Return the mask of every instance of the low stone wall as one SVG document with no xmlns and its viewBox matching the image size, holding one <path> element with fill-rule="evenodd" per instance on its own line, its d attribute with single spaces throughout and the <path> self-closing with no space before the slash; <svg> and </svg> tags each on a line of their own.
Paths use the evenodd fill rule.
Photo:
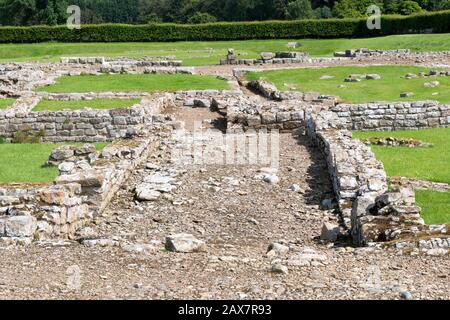
<svg viewBox="0 0 450 320">
<path fill-rule="evenodd" d="M 33 95 L 30 95 L 26 96 L 22 96 L 17 99 L 16 100 L 13 105 L 8 108 L 6 110 L 2 110 L 7 114 L 13 112 L 25 113 L 29 112 L 40 102 L 41 98 L 37 96 Z"/>
<path fill-rule="evenodd" d="M 119 74 L 188 74 L 192 75 L 195 74 L 195 67 L 182 67 L 168 66 L 159 66 L 145 67 L 141 65 L 117 65 L 103 64 L 99 71 L 100 73 Z"/>
<path fill-rule="evenodd" d="M 33 89 L 36 85 L 43 85 L 53 82 L 53 76 L 48 80 L 44 71 L 43 71 L 33 63 L 24 63 L 22 64 L 14 63 L 3 66 L 3 71 L 0 71 L 0 94 L 5 95 L 11 97 L 19 97 L 18 93 L 22 91 L 26 91 L 28 92 Z"/>
<path fill-rule="evenodd" d="M 71 167 L 70 171 L 62 171 L 51 186 L 32 187 L 24 186 L 0 186 L 0 240 L 24 243 L 28 243 L 34 240 L 56 238 L 73 238 L 78 230 L 101 214 L 111 199 L 138 164 L 147 159 L 150 152 L 159 146 L 159 136 L 171 128 L 161 125 L 150 130 L 142 128 L 134 139 L 118 140 L 105 147 L 98 159 L 90 163 L 83 158 L 61 163 L 59 169 Z"/>
<path fill-rule="evenodd" d="M 128 109 L 103 110 L 91 109 L 68 111 L 46 112 L 26 112 L 22 110 L 11 109 L 0 111 L 0 135 L 8 140 L 12 139 L 17 131 L 28 130 L 32 133 L 39 133 L 42 129 L 44 134 L 43 141 L 52 142 L 91 142 L 108 141 L 129 135 L 129 131 L 142 124 L 152 124 L 155 119 L 161 117 L 160 112 L 170 105 L 181 107 L 199 107 L 212 108 L 217 107 L 217 101 L 232 100 L 237 97 L 242 97 L 242 90 L 202 90 L 180 91 L 173 93 L 160 94 L 122 93 L 61 93 L 43 93 L 31 98 L 34 104 L 36 99 L 42 98 L 61 101 L 100 99 L 108 99 L 112 98 L 119 99 L 142 98 L 140 103 Z"/>
<path fill-rule="evenodd" d="M 149 67 L 144 69 L 144 74 L 188 74 L 192 75 L 196 74 L 195 69 L 194 67 Z"/>
<path fill-rule="evenodd" d="M 150 97 L 144 98 L 141 103 L 128 109 L 122 109 L 104 110 L 90 109 L 70 111 L 42 112 L 30 112 L 26 113 L 9 110 L 0 111 L 0 135 L 8 140 L 12 139 L 17 131 L 22 131 L 26 130 L 35 134 L 41 132 L 43 135 L 42 141 L 47 142 L 96 142 L 107 141 L 128 136 L 136 128 L 140 125 L 145 124 L 150 125 L 159 115 L 164 108 L 173 103 L 171 95 L 157 95 Z"/>
<path fill-rule="evenodd" d="M 367 193 L 360 194 L 354 202 L 352 212 L 352 228 L 351 232 L 353 241 L 356 245 L 363 246 L 369 243 L 395 241 L 405 237 L 416 238 L 421 231 L 429 230 L 420 215 L 421 209 L 415 205 L 415 195 L 413 190 L 404 188 L 391 191 L 378 195 Z"/>
<path fill-rule="evenodd" d="M 354 58 L 363 57 L 384 56 L 406 56 L 411 54 L 411 50 L 409 49 L 384 50 L 374 50 L 363 48 L 359 49 L 350 49 L 343 52 L 335 52 L 334 55 L 336 57 L 343 57 Z"/>
<path fill-rule="evenodd" d="M 283 103 L 267 102 L 263 102 L 257 99 L 250 99 L 242 97 L 238 99 L 229 99 L 225 101 L 215 101 L 214 105 L 222 106 L 218 108 L 223 110 L 223 105 L 226 105 L 227 119 L 227 131 L 231 132 L 252 129 L 266 129 L 270 130 L 275 129 L 285 132 L 304 127 L 305 109 L 308 107 L 300 101 L 288 101 Z"/>
<path fill-rule="evenodd" d="M 400 102 L 379 102 L 359 104 L 342 104 L 339 97 L 323 95 L 314 92 L 308 93 L 294 92 L 280 92 L 271 82 L 260 81 L 251 81 L 247 83 L 248 87 L 269 99 L 277 101 L 296 100 L 329 107 L 331 111 L 335 112 L 345 123 L 348 130 L 376 130 L 383 131 L 402 130 L 426 128 L 447 127 L 450 125 L 450 105 L 439 104 L 438 102 L 434 101 Z"/>
<path fill-rule="evenodd" d="M 423 102 L 409 102 L 387 103 L 348 104 L 341 104 L 331 107 L 331 110 L 335 112 L 346 124 L 347 128 L 353 130 L 376 130 L 383 131 L 440 127 L 446 127 L 450 125 L 450 105 L 444 105 L 431 101 Z"/>
<path fill-rule="evenodd" d="M 300 64 L 320 63 L 330 61 L 330 58 L 310 58 L 308 53 L 304 52 L 295 52 L 291 51 L 283 52 L 262 52 L 259 59 L 238 59 L 234 53 L 234 49 L 229 49 L 226 59 L 221 59 L 220 62 L 221 65 L 245 65 L 249 66 L 256 65 L 261 65 Z"/>
<path fill-rule="evenodd" d="M 146 159 L 148 155 L 158 144 L 157 129 L 153 128 L 151 130 L 141 129 L 138 135 L 132 139 L 125 139 L 117 140 L 102 151 L 100 157 L 91 164 L 87 164 L 86 161 L 75 162 L 74 168 L 69 171 L 60 171 L 60 175 L 55 179 L 55 184 L 60 185 L 64 185 L 79 184 L 81 187 L 80 194 L 85 197 L 85 202 L 94 216 L 102 212 L 114 194 L 128 177 L 132 170 L 141 162 Z M 64 168 L 64 162 L 59 167 Z"/>
<path fill-rule="evenodd" d="M 37 95 L 43 99 L 55 101 L 77 101 L 81 100 L 102 99 L 140 99 L 140 98 L 152 96 L 153 95 L 149 93 L 137 92 L 98 92 L 76 93 L 58 93 L 38 92 Z"/>
<path fill-rule="evenodd" d="M 226 65 L 230 64 L 235 65 L 245 65 L 252 66 L 250 65 L 272 64 L 289 64 L 306 63 L 310 63 L 314 60 L 306 56 L 302 56 L 304 57 L 292 58 L 275 58 L 267 60 L 259 59 L 239 59 L 234 61 L 236 62 L 232 63 L 229 63 L 226 59 L 220 60 L 220 64 L 222 65 Z"/>
<path fill-rule="evenodd" d="M 318 93 L 313 92 L 301 93 L 303 92 L 287 91 L 283 92 L 278 90 L 275 85 L 271 83 L 266 81 L 259 80 L 257 81 L 251 81 L 247 83 L 247 87 L 252 90 L 260 94 L 265 98 L 277 101 L 292 100 L 296 100 L 317 104 L 329 106 L 334 106 L 339 102 L 339 98 L 334 96 L 327 95 L 323 95 Z"/>
<path fill-rule="evenodd" d="M 53 186 L 25 189 L 18 187 L 0 187 L 0 239 L 17 241 L 27 243 L 34 239 L 40 239 L 63 236 L 64 237 L 70 234 L 74 234 L 75 230 L 83 226 L 86 220 L 92 219 L 92 215 L 89 211 L 87 205 L 83 203 L 83 199 L 80 195 L 81 187 L 77 184 L 63 186 Z"/>
<path fill-rule="evenodd" d="M 392 246 L 399 249 L 409 248 L 410 249 L 417 248 L 425 250 L 450 248 L 450 228 L 444 225 L 438 226 L 426 226 L 421 216 L 421 209 L 416 205 L 414 189 L 394 185 L 388 190 L 387 177 L 381 162 L 377 160 L 370 148 L 352 137 L 352 133 L 346 130 L 346 125 L 334 112 L 321 110 L 319 113 L 315 112 L 306 113 L 306 133 L 325 155 L 336 198 L 345 225 L 350 228 L 350 234 L 355 245 L 363 246 L 381 242 L 384 246 Z"/>
<path fill-rule="evenodd" d="M 210 108 L 214 100 L 227 99 L 238 97 L 242 95 L 242 91 L 239 89 L 239 85 L 233 81 L 229 84 L 236 89 L 232 90 L 200 90 L 178 91 L 173 94 L 173 99 L 176 106 L 181 107 L 201 107 Z"/>
<path fill-rule="evenodd" d="M 345 224 L 350 227 L 350 220 L 353 203 L 358 196 L 364 194 L 369 194 L 375 197 L 387 191 L 387 177 L 382 163 L 378 161 L 370 148 L 359 141 L 352 138 L 352 134 L 345 129 L 344 123 L 332 112 L 322 110 L 318 113 L 313 112 L 307 116 L 306 123 L 306 133 L 319 148 L 323 153 L 326 158 L 328 169 L 339 206 L 341 212 L 342 212 Z"/>
<path fill-rule="evenodd" d="M 139 66 L 165 66 L 163 67 L 173 66 L 177 67 L 182 65 L 182 61 L 168 58 L 170 57 L 146 57 L 137 59 L 125 57 L 114 58 L 96 57 L 61 57 L 61 64 L 71 64 L 92 65 L 99 64 L 103 65 L 118 66 L 132 66 L 130 65 Z"/>
<path fill-rule="evenodd" d="M 335 52 L 334 55 L 335 57 L 344 58 L 351 58 L 352 60 L 363 61 L 367 61 L 367 59 L 371 59 L 373 61 L 381 61 L 378 59 L 391 60 L 408 60 L 413 59 L 416 63 L 428 61 L 434 61 L 435 63 L 441 61 L 446 60 L 450 58 L 450 51 L 437 51 L 417 52 L 413 52 L 409 49 L 383 50 L 375 50 L 364 48 L 359 49 L 349 49 L 345 51 L 339 52 Z"/>
</svg>

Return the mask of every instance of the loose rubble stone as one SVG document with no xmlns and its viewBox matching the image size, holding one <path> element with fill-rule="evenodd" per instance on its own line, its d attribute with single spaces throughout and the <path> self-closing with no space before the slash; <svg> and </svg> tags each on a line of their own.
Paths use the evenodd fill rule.
<svg viewBox="0 0 450 320">
<path fill-rule="evenodd" d="M 278 176 L 274 174 L 266 174 L 263 179 L 264 182 L 271 184 L 278 184 L 280 180 Z"/>
<path fill-rule="evenodd" d="M 321 234 L 320 239 L 324 241 L 326 241 L 335 242 L 337 239 L 340 232 L 340 229 L 338 225 L 326 222 L 323 225 Z"/>
<path fill-rule="evenodd" d="M 366 79 L 371 80 L 377 80 L 381 79 L 381 76 L 378 74 L 368 74 L 367 76 L 366 74 Z"/>
<path fill-rule="evenodd" d="M 275 273 L 288 274 L 289 272 L 287 267 L 278 263 L 272 264 L 271 271 Z"/>
<path fill-rule="evenodd" d="M 431 81 L 433 82 L 428 82 L 424 83 L 424 87 L 427 88 L 434 88 L 439 86 L 440 84 L 440 82 L 438 81 Z"/>
<path fill-rule="evenodd" d="M 273 256 L 283 255 L 289 252 L 289 247 L 279 243 L 273 243 L 268 247 L 267 256 L 275 257 Z"/>
<path fill-rule="evenodd" d="M 400 292 L 401 297 L 406 300 L 412 300 L 413 298 L 411 293 L 407 291 L 404 291 Z"/>
<path fill-rule="evenodd" d="M 95 246 L 104 247 L 115 247 L 120 245 L 119 241 L 113 239 L 105 238 L 101 238 L 99 239 L 87 239 L 82 241 L 82 244 L 87 247 L 97 247 Z"/>
<path fill-rule="evenodd" d="M 288 42 L 287 47 L 290 48 L 297 48 L 301 46 L 302 45 L 298 42 Z"/>
<path fill-rule="evenodd" d="M 298 184 L 294 184 L 290 186 L 289 189 L 291 191 L 296 192 L 300 192 L 302 190 L 300 186 Z"/>
<path fill-rule="evenodd" d="M 304 248 L 301 252 L 300 254 L 293 256 L 288 259 L 287 264 L 290 266 L 302 267 L 313 266 L 323 266 L 325 262 L 326 264 L 327 258 L 325 255 L 317 253 L 316 251 L 310 248 Z"/>
<path fill-rule="evenodd" d="M 321 207 L 325 210 L 330 210 L 336 208 L 336 201 L 333 199 L 324 199 L 321 203 Z"/>
<path fill-rule="evenodd" d="M 203 241 L 196 239 L 192 234 L 180 233 L 182 234 L 177 234 L 166 237 L 166 243 L 165 245 L 167 250 L 175 252 L 187 253 L 205 251 L 205 244 Z"/>
<path fill-rule="evenodd" d="M 12 216 L 4 218 L 0 217 L 0 236 L 15 237 L 32 237 L 37 227 L 36 218 L 31 216 Z"/>
<path fill-rule="evenodd" d="M 147 185 L 143 184 L 145 185 L 141 185 L 136 188 L 136 197 L 138 200 L 145 201 L 155 201 L 159 199 L 162 193 L 156 190 L 148 189 Z"/>
<path fill-rule="evenodd" d="M 152 241 L 154 242 L 148 244 L 144 243 L 126 243 L 121 245 L 121 247 L 124 251 L 132 253 L 142 254 L 146 254 L 151 253 L 157 250 L 161 245 L 162 244 L 158 241 Z"/>
</svg>

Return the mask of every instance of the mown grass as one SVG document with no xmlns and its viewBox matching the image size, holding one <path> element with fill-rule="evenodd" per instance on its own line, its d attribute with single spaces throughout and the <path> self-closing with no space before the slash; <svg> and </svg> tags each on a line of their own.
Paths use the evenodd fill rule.
<svg viewBox="0 0 450 320">
<path fill-rule="evenodd" d="M 78 76 L 64 76 L 59 78 L 56 83 L 49 86 L 37 89 L 39 91 L 58 93 L 65 93 L 74 92 L 78 93 L 91 92 L 151 92 L 162 91 L 171 92 L 181 90 L 196 90 L 219 89 L 219 90 L 230 89 L 227 81 L 219 79 L 213 76 L 190 75 L 180 74 L 171 75 L 159 74 L 146 75 L 136 74 L 130 74 L 112 75 L 106 74 L 97 76 L 84 75 Z"/>
<path fill-rule="evenodd" d="M 44 143 L 42 144 L 0 144 L 0 183 L 47 183 L 52 181 L 58 176 L 58 169 L 55 167 L 45 167 L 44 165 L 53 149 L 63 144 L 50 144 Z M 106 145 L 106 143 L 97 143 L 95 147 L 99 150 L 103 149 Z"/>
<path fill-rule="evenodd" d="M 7 99 L 0 99 L 0 110 L 6 109 L 7 108 L 13 104 L 15 100 L 13 99 L 5 98 Z"/>
<path fill-rule="evenodd" d="M 422 216 L 426 224 L 450 224 L 450 192 L 441 192 L 426 190 L 416 190 L 416 199 L 417 203 L 422 209 Z"/>
<path fill-rule="evenodd" d="M 425 68 L 405 66 L 375 66 L 363 67 L 353 66 L 351 67 L 306 68 L 261 72 L 252 72 L 246 76 L 250 80 L 265 78 L 276 85 L 279 90 L 284 91 L 292 89 L 303 92 L 317 92 L 322 94 L 335 95 L 350 103 L 361 103 L 379 101 L 405 101 L 434 100 L 444 103 L 450 103 L 450 77 L 433 77 L 409 79 L 403 77 L 408 73 L 428 72 L 431 68 Z M 378 80 L 367 80 L 365 79 L 360 82 L 354 82 L 348 83 L 343 81 L 351 74 L 379 74 L 382 78 Z M 431 81 L 440 81 L 440 86 L 433 88 L 425 88 L 424 83 Z M 404 98 L 400 97 L 401 92 L 413 92 L 415 96 Z M 335 78 L 329 79 L 321 79 L 322 76 L 332 76 Z M 346 87 L 338 87 L 343 84 Z M 437 92 L 439 95 L 432 95 Z"/>
<path fill-rule="evenodd" d="M 78 110 L 87 108 L 108 110 L 122 108 L 128 108 L 140 102 L 140 99 L 95 99 L 89 100 L 67 101 L 54 101 L 42 99 L 35 107 L 31 110 L 36 112 L 43 111 L 50 111 L 73 110 Z"/>
<path fill-rule="evenodd" d="M 409 48 L 415 51 L 439 51 L 450 50 L 450 34 L 432 34 L 418 35 L 400 35 L 374 38 L 352 39 L 320 39 L 260 40 L 237 41 L 185 42 L 171 42 L 163 43 L 159 42 L 139 43 L 48 43 L 26 44 L 0 44 L 0 62 L 17 61 L 56 61 L 62 56 L 104 56 L 108 57 L 127 56 L 136 58 L 146 56 L 171 56 L 183 60 L 185 65 L 205 65 L 218 64 L 220 59 L 225 57 L 228 48 L 234 48 L 240 58 L 257 58 L 261 52 L 266 51 L 273 52 L 287 50 L 286 44 L 291 41 L 299 41 L 303 46 L 295 50 L 308 52 L 313 56 L 331 56 L 334 52 L 354 48 L 387 49 Z"/>
<path fill-rule="evenodd" d="M 438 128 L 436 129 L 426 129 L 413 131 L 375 132 L 354 132 L 354 138 L 364 139 L 370 137 L 383 137 L 412 138 L 433 144 L 433 147 L 420 147 L 416 148 L 400 147 L 376 146 L 371 147 L 378 159 L 383 162 L 388 175 L 393 177 L 399 176 L 437 182 L 450 183 L 450 128 Z"/>
</svg>

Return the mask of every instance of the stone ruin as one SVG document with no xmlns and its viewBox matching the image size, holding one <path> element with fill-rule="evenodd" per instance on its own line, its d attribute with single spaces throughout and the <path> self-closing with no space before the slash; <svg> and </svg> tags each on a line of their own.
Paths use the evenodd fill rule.
<svg viewBox="0 0 450 320">
<path fill-rule="evenodd" d="M 423 221 L 411 190 L 400 186 L 389 190 L 386 172 L 369 147 L 352 137 L 350 130 L 391 130 L 450 126 L 450 106 L 431 101 L 396 103 L 343 104 L 338 97 L 327 96 L 306 92 L 280 92 L 272 84 L 262 81 L 242 83 L 268 100 L 248 97 L 240 90 L 236 80 L 229 80 L 234 86 L 232 90 L 222 91 L 212 90 L 180 92 L 167 94 L 110 93 L 62 94 L 30 93 L 31 88 L 50 83 L 63 74 L 101 73 L 106 64 L 115 65 L 119 60 L 68 58 L 56 65 L 10 64 L 0 68 L 0 90 L 3 95 L 20 97 L 12 108 L 0 111 L 0 135 L 9 139 L 19 130 L 30 129 L 34 131 L 45 129 L 44 141 L 69 141 L 84 142 L 115 141 L 99 153 L 92 145 L 58 148 L 51 153 L 47 165 L 58 166 L 59 174 L 52 185 L 29 187 L 0 186 L 0 239 L 28 243 L 34 239 L 72 238 L 77 230 L 100 214 L 133 169 L 158 147 L 160 137 L 170 135 L 178 126 L 162 112 L 169 107 L 197 107 L 217 109 L 225 113 L 229 131 L 236 132 L 262 129 L 304 132 L 319 149 L 325 157 L 343 227 L 358 247 L 378 243 L 397 247 L 448 248 L 450 235 L 447 226 L 426 226 Z M 42 97 L 62 101 L 100 97 L 116 97 L 121 98 L 138 97 L 142 99 L 139 104 L 128 109 L 114 110 L 87 110 L 48 112 L 31 112 L 32 107 L 23 106 L 37 103 Z M 274 64 L 298 59 L 297 53 L 263 53 L 257 63 Z M 127 60 L 120 68 L 120 72 L 134 72 L 145 73 L 148 67 L 154 68 L 153 61 L 145 60 Z M 229 50 L 226 64 L 240 64 L 233 51 Z M 335 232 L 333 227 L 324 226 L 326 232 Z M 157 192 L 151 192 L 141 197 L 153 197 Z M 163 68 L 181 68 L 172 64 Z"/>
<path fill-rule="evenodd" d="M 350 49 L 343 52 L 335 52 L 334 55 L 336 57 L 340 57 L 355 58 L 362 57 L 383 56 L 402 56 L 409 55 L 411 54 L 411 50 L 407 49 L 385 50 L 373 50 L 365 48 L 362 48 L 358 49 Z"/>
<path fill-rule="evenodd" d="M 274 52 L 262 52 L 260 55 L 260 59 L 238 59 L 234 51 L 231 47 L 228 51 L 226 59 L 220 60 L 220 65 L 248 65 L 271 64 L 286 64 L 301 63 L 311 61 L 308 54 L 304 52 L 294 52 L 290 51 L 273 53 Z"/>
</svg>

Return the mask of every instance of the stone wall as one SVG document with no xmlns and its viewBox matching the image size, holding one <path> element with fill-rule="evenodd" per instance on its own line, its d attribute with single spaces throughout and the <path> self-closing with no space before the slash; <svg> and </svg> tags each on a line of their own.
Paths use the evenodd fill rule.
<svg viewBox="0 0 450 320">
<path fill-rule="evenodd" d="M 227 130 L 231 132 L 252 129 L 262 129 L 286 131 L 290 131 L 294 129 L 304 127 L 305 109 L 308 107 L 300 101 L 287 101 L 282 103 L 278 103 L 269 101 L 264 102 L 258 99 L 253 99 L 241 97 L 237 99 L 229 99 L 225 101 L 215 101 L 214 105 L 226 105 L 227 119 Z M 223 107 L 219 107 L 221 110 Z"/>
<path fill-rule="evenodd" d="M 343 57 L 354 58 L 363 57 L 384 56 L 407 56 L 411 54 L 411 50 L 409 49 L 384 50 L 373 50 L 365 48 L 360 48 L 362 49 L 350 49 L 343 52 L 335 52 L 334 55 L 336 57 Z"/>
<path fill-rule="evenodd" d="M 37 95 L 42 99 L 50 100 L 55 101 L 74 101 L 96 99 L 140 99 L 140 98 L 152 96 L 153 95 L 149 93 L 137 92 L 98 92 L 76 93 L 58 93 L 38 92 Z"/>
<path fill-rule="evenodd" d="M 119 74 L 189 74 L 191 75 L 196 74 L 194 67 L 183 67 L 163 66 L 143 67 L 139 65 L 103 65 L 100 69 L 100 73 Z"/>
<path fill-rule="evenodd" d="M 71 162 L 64 162 L 58 167 L 62 170 L 52 186 L 30 187 L 26 185 L 22 186 L 6 186 L 0 187 L 0 241 L 13 241 L 21 243 L 28 243 L 34 240 L 56 238 L 73 238 L 78 230 L 101 214 L 111 199 L 138 164 L 147 159 L 149 153 L 159 145 L 159 135 L 171 129 L 162 125 L 150 130 L 142 127 L 135 138 L 131 139 L 118 140 L 105 147 L 98 159 L 90 163 L 83 158 L 77 159 L 71 159 Z"/>
<path fill-rule="evenodd" d="M 313 92 L 307 92 L 305 93 L 293 91 L 287 91 L 283 92 L 278 90 L 275 85 L 269 82 L 261 80 L 251 81 L 247 83 L 247 87 L 252 90 L 260 94 L 264 97 L 268 99 L 277 101 L 292 100 L 298 100 L 311 103 L 312 104 L 317 104 L 330 106 L 334 106 L 339 102 L 339 98 L 334 96 L 329 95 L 325 95 Z"/>
<path fill-rule="evenodd" d="M 346 104 L 340 103 L 340 97 L 322 95 L 314 92 L 304 93 L 292 91 L 293 92 L 280 92 L 271 82 L 260 81 L 251 81 L 247 83 L 248 87 L 268 99 L 279 101 L 295 100 L 328 107 L 339 116 L 339 118 L 345 122 L 347 130 L 374 130 L 383 131 L 402 130 L 426 128 L 447 127 L 450 125 L 450 105 L 439 104 L 438 102 L 434 101 L 400 102 L 379 102 L 359 104 Z"/>
<path fill-rule="evenodd" d="M 178 91 L 172 94 L 175 105 L 179 107 L 203 107 L 208 108 L 212 106 L 214 100 L 219 100 L 228 99 L 236 97 L 242 96 L 242 92 L 239 87 L 236 81 L 229 81 L 232 90 L 200 90 Z"/>
<path fill-rule="evenodd" d="M 61 64 L 72 64 L 89 65 L 93 65 L 100 64 L 105 66 L 109 65 L 110 66 L 162 66 L 166 67 L 171 66 L 177 67 L 182 65 L 182 61 L 173 59 L 169 57 L 148 57 L 140 58 L 136 59 L 127 57 L 111 58 L 99 57 L 61 57 Z"/>
<path fill-rule="evenodd" d="M 259 59 L 237 59 L 232 49 L 228 49 L 229 53 L 226 59 L 219 60 L 221 65 L 247 65 L 270 64 L 289 64 L 311 62 L 309 54 L 304 52 L 279 52 L 275 53 L 271 52 L 262 52 Z"/>
<path fill-rule="evenodd" d="M 152 124 L 159 115 L 162 109 L 173 102 L 169 94 L 144 98 L 139 104 L 127 109 L 100 110 L 94 109 L 77 110 L 73 111 L 39 112 L 30 112 L 26 113 L 9 110 L 0 111 L 0 135 L 8 140 L 14 137 L 16 132 L 22 130 L 29 130 L 33 133 L 44 132 L 43 141 L 50 142 L 91 142 L 108 141 L 127 136 L 138 126 L 144 124 Z"/>
<path fill-rule="evenodd" d="M 423 102 L 374 103 L 360 104 L 340 104 L 330 108 L 346 123 L 347 128 L 353 130 L 379 130 L 379 131 L 412 129 L 436 127 L 446 127 L 450 125 L 450 105 L 444 105 L 431 101 Z"/>
<path fill-rule="evenodd" d="M 375 50 L 364 48 L 358 49 L 349 49 L 345 51 L 339 52 L 335 52 L 334 55 L 335 57 L 344 58 L 351 58 L 352 60 L 363 61 L 367 61 L 367 59 L 371 59 L 371 61 L 379 61 L 379 58 L 384 59 L 384 61 L 396 59 L 397 60 L 408 60 L 413 59 L 417 63 L 428 61 L 432 61 L 436 62 L 448 59 L 450 56 L 450 51 L 443 51 L 413 52 L 409 49 L 381 50 Z"/>
<path fill-rule="evenodd" d="M 318 113 L 314 112 L 307 115 L 306 124 L 306 133 L 324 154 L 328 165 L 328 169 L 336 197 L 346 225 L 350 227 L 350 220 L 353 203 L 358 196 L 365 194 L 369 194 L 375 197 L 387 191 L 387 177 L 382 163 L 378 161 L 370 148 L 359 141 L 352 138 L 352 133 L 345 129 L 345 124 L 339 119 L 335 113 L 323 110 Z"/>
<path fill-rule="evenodd" d="M 306 113 L 306 133 L 325 155 L 336 198 L 345 226 L 350 227 L 350 234 L 355 245 L 363 246 L 375 243 L 381 243 L 386 246 L 393 246 L 397 248 L 417 248 L 426 250 L 432 248 L 449 248 L 450 230 L 446 225 L 436 226 L 427 226 L 421 217 L 421 209 L 416 205 L 414 189 L 394 185 L 388 190 L 387 176 L 381 162 L 377 160 L 370 148 L 352 137 L 351 132 L 346 129 L 346 124 L 334 112 L 321 110 L 319 113 L 315 112 Z"/>
<path fill-rule="evenodd" d="M 60 171 L 64 167 L 64 163 L 59 166 L 60 174 L 55 180 L 55 185 L 64 185 L 79 184 L 81 187 L 80 194 L 85 197 L 85 202 L 94 216 L 102 212 L 112 197 L 136 166 L 147 158 L 148 154 L 159 144 L 158 137 L 159 126 L 149 130 L 142 127 L 133 139 L 120 139 L 105 147 L 98 159 L 89 164 L 85 161 L 74 162 L 75 166 L 69 171 Z"/>
<path fill-rule="evenodd" d="M 379 195 L 371 194 L 360 194 L 354 202 L 352 210 L 352 228 L 351 232 L 353 240 L 355 244 L 361 246 L 376 242 L 381 242 L 394 241 L 405 237 L 416 238 L 420 231 L 429 230 L 421 217 L 421 209 L 415 203 L 415 195 L 413 189 L 399 188 Z"/>
<path fill-rule="evenodd" d="M 33 239 L 42 239 L 44 238 L 66 236 L 74 233 L 76 229 L 82 227 L 86 220 L 92 219 L 92 215 L 88 210 L 88 206 L 83 203 L 83 199 L 80 195 L 81 187 L 77 184 L 63 186 L 51 186 L 25 189 L 18 187 L 0 187 L 0 238 L 6 238 L 10 240 L 29 242 Z"/>
</svg>

